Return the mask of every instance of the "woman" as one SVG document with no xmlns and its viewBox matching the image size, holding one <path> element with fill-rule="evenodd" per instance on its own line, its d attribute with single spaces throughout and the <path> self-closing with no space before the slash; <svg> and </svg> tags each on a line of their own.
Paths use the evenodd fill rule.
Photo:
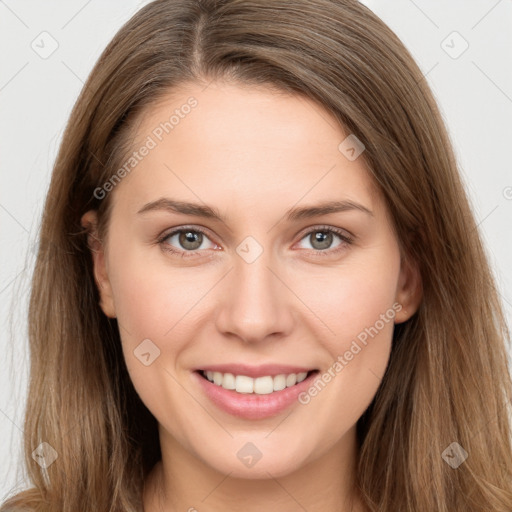
<svg viewBox="0 0 512 512">
<path fill-rule="evenodd" d="M 180 510 L 512 511 L 511 382 L 506 360 L 508 334 L 491 274 L 439 112 L 422 74 L 396 36 L 364 6 L 352 0 L 222 1 L 158 0 L 141 9 L 114 37 L 92 72 L 70 118 L 56 163 L 45 207 L 29 314 L 32 367 L 25 433 L 26 464 L 34 487 L 10 499 L 1 510 L 175 511 Z"/>
</svg>

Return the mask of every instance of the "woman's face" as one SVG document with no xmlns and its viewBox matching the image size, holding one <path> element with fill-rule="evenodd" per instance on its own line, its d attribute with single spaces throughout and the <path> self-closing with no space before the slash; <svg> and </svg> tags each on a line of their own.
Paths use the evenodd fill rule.
<svg viewBox="0 0 512 512">
<path fill-rule="evenodd" d="M 360 154 L 364 147 L 340 129 L 329 113 L 310 100 L 261 88 L 214 82 L 207 87 L 191 84 L 176 90 L 146 113 L 138 127 L 131 157 L 122 172 L 96 194 L 113 193 L 109 229 L 103 248 L 93 255 L 104 313 L 117 317 L 128 370 L 139 396 L 159 422 L 162 447 L 178 447 L 191 457 L 221 472 L 246 478 L 284 475 L 333 450 L 347 450 L 354 442 L 355 424 L 373 399 L 388 363 L 394 322 L 405 321 L 416 310 L 415 273 L 402 266 L 398 244 L 385 205 L 373 185 Z M 94 212 L 89 212 L 84 219 L 93 220 Z"/>
</svg>

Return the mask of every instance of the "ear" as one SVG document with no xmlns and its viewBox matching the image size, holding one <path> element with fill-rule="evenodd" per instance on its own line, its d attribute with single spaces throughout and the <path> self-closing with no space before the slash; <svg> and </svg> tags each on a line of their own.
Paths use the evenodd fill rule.
<svg viewBox="0 0 512 512">
<path fill-rule="evenodd" d="M 89 249 L 92 255 L 94 276 L 100 297 L 100 306 L 107 317 L 114 318 L 116 317 L 115 309 L 111 285 L 108 276 L 108 269 L 106 264 L 105 249 L 103 242 L 99 239 L 97 229 L 97 212 L 94 210 L 90 210 L 81 217 L 81 224 L 87 231 L 87 240 Z"/>
<path fill-rule="evenodd" d="M 396 312 L 395 319 L 395 324 L 403 323 L 413 316 L 418 309 L 422 299 L 423 293 L 421 275 L 417 263 L 407 258 L 401 257 L 401 265 L 395 300 L 402 307 Z"/>
</svg>

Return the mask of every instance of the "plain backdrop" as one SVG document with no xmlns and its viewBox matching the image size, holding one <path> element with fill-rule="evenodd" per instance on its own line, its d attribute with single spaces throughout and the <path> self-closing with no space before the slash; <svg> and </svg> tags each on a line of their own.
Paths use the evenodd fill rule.
<svg viewBox="0 0 512 512">
<path fill-rule="evenodd" d="M 26 334 L 27 300 L 42 205 L 49 182 L 52 167 L 67 118 L 85 80 L 101 52 L 115 33 L 145 2 L 130 0 L 45 0 L 0 0 L 0 289 L 0 502 L 13 488 L 25 485 L 20 465 L 24 407 L 26 394 L 28 360 Z M 509 323 L 512 316 L 512 174 L 510 155 L 512 138 L 512 0 L 364 0 L 366 4 L 394 30 L 408 48 L 420 66 L 438 101 L 450 134 L 496 277 Z"/>
</svg>

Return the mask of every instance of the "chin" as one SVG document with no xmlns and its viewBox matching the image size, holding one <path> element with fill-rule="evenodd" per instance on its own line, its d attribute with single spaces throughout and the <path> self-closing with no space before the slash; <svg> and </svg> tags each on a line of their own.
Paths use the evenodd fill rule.
<svg viewBox="0 0 512 512">
<path fill-rule="evenodd" d="M 268 439 L 250 441 L 237 438 L 233 440 L 234 448 L 225 446 L 219 447 L 219 455 L 210 453 L 201 457 L 203 461 L 220 473 L 229 474 L 231 478 L 252 479 L 267 479 L 273 477 L 283 477 L 300 469 L 308 463 L 313 457 L 306 457 L 304 445 L 292 446 L 286 446 L 271 443 Z"/>
</svg>

